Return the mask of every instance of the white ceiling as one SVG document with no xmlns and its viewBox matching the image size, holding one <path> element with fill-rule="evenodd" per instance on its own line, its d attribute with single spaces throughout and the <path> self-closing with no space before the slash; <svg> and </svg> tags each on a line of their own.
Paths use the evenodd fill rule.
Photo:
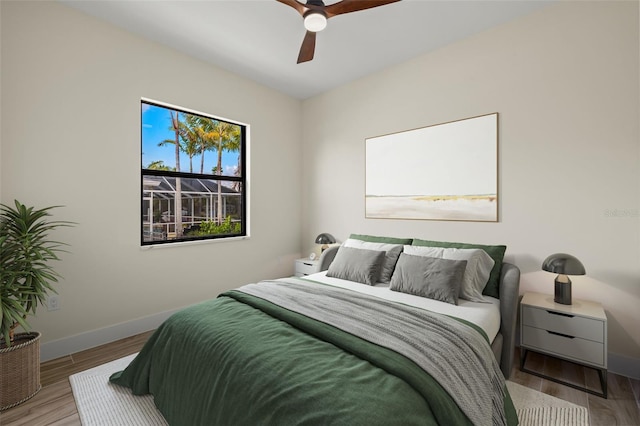
<svg viewBox="0 0 640 426">
<path fill-rule="evenodd" d="M 326 29 L 317 35 L 315 58 L 308 63 L 296 64 L 299 49 L 305 33 L 301 16 L 292 8 L 273 0 L 219 0 L 199 1 L 183 0 L 145 1 L 119 0 L 95 1 L 59 0 L 60 2 L 149 39 L 168 46 L 299 99 L 305 99 L 374 72 L 438 48 L 521 16 L 548 5 L 551 1 L 502 0 L 498 1 L 474 0 L 406 0 L 367 10 L 347 14 L 331 18 Z"/>
</svg>

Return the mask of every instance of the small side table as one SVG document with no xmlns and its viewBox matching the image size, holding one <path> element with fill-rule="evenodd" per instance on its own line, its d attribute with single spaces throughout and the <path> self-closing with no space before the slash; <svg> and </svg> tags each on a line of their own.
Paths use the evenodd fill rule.
<svg viewBox="0 0 640 426">
<path fill-rule="evenodd" d="M 525 294 L 521 302 L 521 350 L 520 369 L 525 372 L 603 397 L 607 399 L 607 317 L 600 303 L 573 299 L 572 305 L 555 304 L 553 295 L 529 292 Z M 549 355 L 576 363 L 585 366 L 596 369 L 599 375 L 602 393 L 563 381 L 526 368 L 525 364 L 528 351 L 533 351 Z"/>
<path fill-rule="evenodd" d="M 304 258 L 300 259 L 295 259 L 295 276 L 299 277 L 304 276 L 315 273 L 320 271 L 320 260 L 316 259 L 312 260 L 308 258 Z"/>
</svg>

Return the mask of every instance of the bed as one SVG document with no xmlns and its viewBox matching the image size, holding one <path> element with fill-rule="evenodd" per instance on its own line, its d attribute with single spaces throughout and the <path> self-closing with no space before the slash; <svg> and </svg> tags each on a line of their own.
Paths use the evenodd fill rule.
<svg viewBox="0 0 640 426">
<path fill-rule="evenodd" d="M 129 366 L 111 377 L 112 384 L 129 387 L 135 395 L 152 394 L 156 405 L 170 425 L 306 425 L 329 424 L 360 425 L 484 425 L 517 424 L 517 416 L 504 382 L 512 368 L 519 279 L 519 268 L 502 261 L 505 246 L 494 247 L 352 234 L 342 245 L 328 248 L 321 256 L 321 272 L 301 278 L 291 277 L 245 285 L 176 313 L 158 328 Z M 465 286 L 471 272 L 474 280 L 487 280 L 481 292 Z M 496 288 L 488 288 L 493 277 Z M 481 254 L 486 262 L 475 261 Z M 485 259 L 490 252 L 493 262 Z"/>
</svg>

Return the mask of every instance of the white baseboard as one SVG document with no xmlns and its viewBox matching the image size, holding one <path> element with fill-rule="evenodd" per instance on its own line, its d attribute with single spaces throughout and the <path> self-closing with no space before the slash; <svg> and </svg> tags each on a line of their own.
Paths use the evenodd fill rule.
<svg viewBox="0 0 640 426">
<path fill-rule="evenodd" d="M 609 352 L 608 355 L 608 371 L 616 374 L 628 377 L 633 379 L 640 380 L 640 359 L 629 357 L 622 355 Z"/>
<path fill-rule="evenodd" d="M 141 318 L 86 332 L 46 343 L 41 343 L 41 362 L 43 362 L 65 356 L 88 349 L 155 329 L 171 315 L 180 309 L 176 309 Z"/>
</svg>

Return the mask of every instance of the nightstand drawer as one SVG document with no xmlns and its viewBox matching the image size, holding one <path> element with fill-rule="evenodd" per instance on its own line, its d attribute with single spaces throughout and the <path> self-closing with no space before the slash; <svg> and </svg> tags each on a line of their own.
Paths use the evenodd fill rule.
<svg viewBox="0 0 640 426">
<path fill-rule="evenodd" d="M 600 343 L 604 343 L 605 329 L 606 322 L 600 320 L 542 309 L 536 308 L 529 306 L 522 306 L 522 319 L 523 325 L 559 333 Z"/>
<path fill-rule="evenodd" d="M 562 357 L 599 366 L 604 366 L 604 344 L 576 337 L 569 337 L 556 334 L 546 330 L 527 326 L 523 326 L 522 345 L 535 350 L 540 349 L 546 352 Z"/>
<path fill-rule="evenodd" d="M 320 266 L 319 260 L 303 259 L 297 259 L 295 262 L 295 276 L 304 276 L 318 272 L 319 272 L 319 264 Z"/>
</svg>

